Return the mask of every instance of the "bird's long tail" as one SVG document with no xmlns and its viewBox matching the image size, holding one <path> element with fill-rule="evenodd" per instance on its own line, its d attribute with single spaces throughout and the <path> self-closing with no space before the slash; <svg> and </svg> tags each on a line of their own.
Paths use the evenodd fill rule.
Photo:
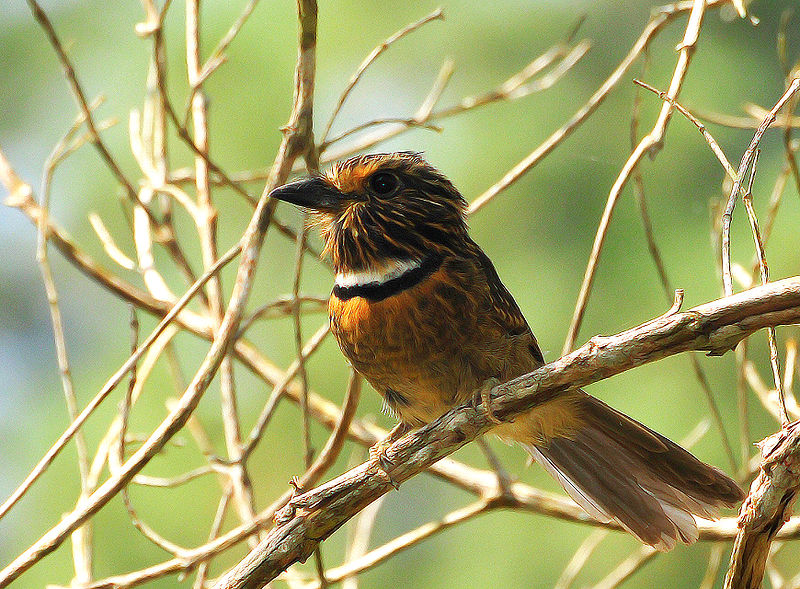
<svg viewBox="0 0 800 589">
<path fill-rule="evenodd" d="M 569 419 L 563 419 L 564 405 L 559 410 L 563 418 L 560 426 L 542 436 L 542 415 L 536 410 L 512 423 L 515 441 L 521 442 L 535 459 L 559 481 L 569 495 L 592 516 L 602 521 L 614 521 L 644 542 L 660 550 L 670 550 L 678 539 L 690 544 L 698 538 L 698 529 L 692 514 L 715 519 L 719 506 L 734 507 L 745 495 L 735 482 L 718 469 L 702 462 L 675 443 L 582 391 L 569 394 Z M 522 435 L 525 428 L 529 428 L 527 435 Z"/>
</svg>

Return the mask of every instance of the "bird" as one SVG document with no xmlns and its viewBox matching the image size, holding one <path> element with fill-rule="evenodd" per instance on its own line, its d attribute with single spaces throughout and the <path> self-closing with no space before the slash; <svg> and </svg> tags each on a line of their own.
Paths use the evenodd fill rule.
<svg viewBox="0 0 800 589">
<path fill-rule="evenodd" d="M 457 405 L 487 399 L 489 388 L 542 367 L 546 363 L 539 345 L 512 294 L 506 289 L 489 257 L 469 235 L 466 219 L 467 202 L 449 179 L 414 151 L 358 155 L 333 164 L 327 172 L 288 183 L 272 191 L 269 197 L 299 206 L 308 212 L 308 225 L 317 228 L 336 277 L 328 303 L 331 330 L 347 360 L 376 390 L 399 423 L 379 447 L 385 448 L 405 433 L 433 421 Z M 644 543 L 663 551 L 673 548 L 678 540 L 690 544 L 699 537 L 695 516 L 716 519 L 720 507 L 735 507 L 745 494 L 723 471 L 704 463 L 677 444 L 578 388 L 563 393 L 508 422 L 498 423 L 490 431 L 505 441 L 519 444 L 562 485 L 567 494 L 591 516 L 603 522 L 614 522 Z"/>
</svg>

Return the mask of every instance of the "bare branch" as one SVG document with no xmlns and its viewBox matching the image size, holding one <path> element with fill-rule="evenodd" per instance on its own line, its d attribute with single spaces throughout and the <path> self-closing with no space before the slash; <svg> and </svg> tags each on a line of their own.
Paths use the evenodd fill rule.
<svg viewBox="0 0 800 589">
<path fill-rule="evenodd" d="M 413 546 L 434 535 L 489 511 L 497 505 L 482 499 L 467 506 L 449 513 L 438 521 L 431 522 L 423 525 L 394 539 L 380 547 L 368 552 L 359 558 L 339 567 L 326 571 L 326 577 L 329 582 L 338 582 L 377 565 L 398 553 Z M 311 585 L 308 589 L 321 589 L 320 585 Z"/>
<path fill-rule="evenodd" d="M 595 530 L 588 535 L 578 548 L 564 569 L 555 586 L 555 589 L 569 589 L 577 576 L 583 568 L 588 560 L 602 541 L 608 535 L 608 531 L 604 530 Z"/>
<path fill-rule="evenodd" d="M 320 141 L 321 145 L 325 145 L 332 126 L 346 100 L 353 89 L 358 83 L 366 70 L 374 61 L 394 43 L 409 34 L 420 28 L 431 21 L 444 18 L 444 14 L 441 8 L 438 8 L 421 19 L 404 27 L 392 35 L 379 45 L 372 50 L 359 66 L 357 70 L 351 77 L 333 109 L 328 122 L 323 130 Z"/>
<path fill-rule="evenodd" d="M 51 447 L 22 483 L 0 507 L 0 519 L 25 494 L 30 487 L 46 469 L 64 447 L 80 429 L 89 417 L 114 389 L 129 371 L 169 325 L 211 276 L 238 255 L 240 248 L 237 246 L 225 254 L 212 269 L 197 281 L 164 317 L 156 328 L 137 350 L 112 376 L 84 409 Z"/>
<path fill-rule="evenodd" d="M 329 146 L 343 136 L 328 141 L 320 145 L 320 151 L 324 153 L 323 161 L 330 162 L 367 149 L 395 137 L 411 128 L 431 125 L 436 121 L 467 112 L 489 104 L 519 99 L 533 92 L 549 88 L 585 54 L 589 47 L 588 42 L 584 41 L 571 48 L 565 43 L 556 44 L 497 87 L 482 94 L 465 97 L 455 105 L 438 110 L 434 110 L 452 74 L 452 63 L 445 61 L 428 95 L 411 119 L 401 119 L 395 124 L 386 124 L 387 128 L 378 130 L 350 144 L 334 150 Z M 541 72 L 555 63 L 559 58 L 562 62 L 538 81 L 530 81 L 531 77 Z"/>
<path fill-rule="evenodd" d="M 36 0 L 28 0 L 29 6 L 35 18 L 45 32 L 59 59 L 72 92 L 85 119 L 85 123 L 91 136 L 91 141 L 118 181 L 124 188 L 131 201 L 142 205 L 137 192 L 124 174 L 102 139 L 95 124 L 90 105 L 78 80 L 74 69 L 49 19 Z M 152 220 L 156 222 L 149 209 L 145 208 Z"/>
<path fill-rule="evenodd" d="M 772 541 L 790 515 L 795 498 L 800 488 L 800 422 L 796 422 L 760 442 L 762 457 L 760 473 L 751 486 L 750 493 L 740 511 L 739 522 L 740 529 L 735 541 L 724 589 L 757 589 L 761 587 L 765 564 Z"/>
<path fill-rule="evenodd" d="M 622 562 L 602 580 L 590 589 L 615 589 L 634 574 L 641 568 L 660 553 L 655 549 L 649 546 L 641 546 L 634 551 L 631 555 Z"/>
<path fill-rule="evenodd" d="M 653 157 L 663 146 L 664 135 L 672 114 L 673 106 L 665 102 L 652 129 L 636 146 L 622 168 L 609 193 L 605 209 L 599 223 L 587 266 L 565 342 L 562 351 L 564 355 L 572 349 L 581 325 L 592 287 L 600 254 L 604 244 L 611 218 L 620 194 L 637 166 L 646 153 Z M 694 0 L 682 41 L 678 46 L 680 52 L 667 93 L 670 98 L 675 99 L 682 88 L 696 44 L 706 7 L 706 0 Z"/>
<path fill-rule="evenodd" d="M 721 242 L 721 250 L 723 285 L 724 293 L 729 296 L 733 291 L 731 275 L 730 248 L 730 226 L 735 205 L 746 171 L 749 167 L 762 137 L 769 127 L 774 121 L 777 113 L 800 87 L 800 78 L 795 78 L 784 94 L 778 101 L 762 122 L 743 156 L 722 217 Z"/>
</svg>

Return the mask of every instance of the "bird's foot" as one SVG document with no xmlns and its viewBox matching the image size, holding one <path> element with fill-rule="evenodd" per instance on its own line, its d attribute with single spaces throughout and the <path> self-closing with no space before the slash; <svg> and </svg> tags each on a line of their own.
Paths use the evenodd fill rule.
<svg viewBox="0 0 800 589">
<path fill-rule="evenodd" d="M 389 473 L 394 464 L 388 457 L 386 453 L 389 448 L 395 442 L 412 429 L 408 424 L 401 422 L 391 430 L 387 437 L 373 445 L 369 450 L 370 461 L 375 463 L 378 467 L 386 476 L 389 482 L 395 489 L 399 489 L 399 484 L 393 479 Z"/>
<path fill-rule="evenodd" d="M 493 377 L 486 380 L 477 391 L 474 399 L 475 405 L 482 404 L 490 421 L 498 425 L 504 422 L 496 416 L 491 406 L 491 398 L 490 394 L 492 388 L 501 383 L 499 379 Z"/>
</svg>

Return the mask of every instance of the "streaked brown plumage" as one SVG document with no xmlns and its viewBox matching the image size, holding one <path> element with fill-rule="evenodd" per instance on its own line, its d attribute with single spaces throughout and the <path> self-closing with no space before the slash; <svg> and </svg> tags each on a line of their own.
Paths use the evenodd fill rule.
<svg viewBox="0 0 800 589">
<path fill-rule="evenodd" d="M 466 202 L 450 181 L 416 154 L 405 152 L 359 156 L 335 165 L 326 175 L 286 185 L 274 191 L 271 196 L 310 209 L 338 277 L 329 304 L 332 330 L 345 356 L 379 393 L 401 422 L 401 430 L 431 422 L 452 407 L 474 398 L 489 383 L 506 381 L 539 367 L 544 361 L 539 346 L 514 299 L 501 282 L 490 260 L 468 234 L 465 219 Z M 677 539 L 690 543 L 698 537 L 692 514 L 713 518 L 719 506 L 734 506 L 744 495 L 737 485 L 722 472 L 703 463 L 671 441 L 578 389 L 561 395 L 511 422 L 498 425 L 492 433 L 523 445 L 587 512 L 600 520 L 614 520 L 644 542 L 663 550 L 671 548 Z"/>
</svg>

